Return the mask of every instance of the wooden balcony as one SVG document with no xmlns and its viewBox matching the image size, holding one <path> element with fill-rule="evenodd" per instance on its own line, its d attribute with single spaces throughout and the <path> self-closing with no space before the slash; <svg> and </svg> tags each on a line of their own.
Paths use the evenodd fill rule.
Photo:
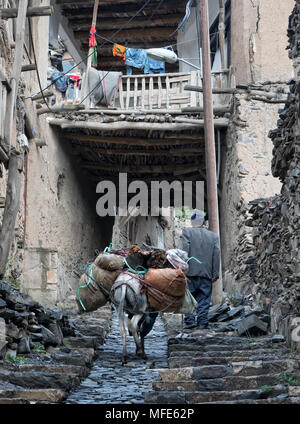
<svg viewBox="0 0 300 424">
<path fill-rule="evenodd" d="M 114 110 L 119 113 L 128 112 L 132 113 L 137 112 L 174 113 L 188 110 L 186 108 L 203 108 L 203 92 L 198 92 L 185 90 L 185 85 L 202 86 L 200 71 L 193 71 L 189 73 L 182 73 L 127 75 L 122 76 L 119 84 L 119 88 L 111 105 L 107 107 L 103 105 L 99 106 L 94 105 L 89 101 L 83 102 L 84 94 L 79 87 L 70 84 L 64 97 L 53 87 L 55 96 L 54 111 L 58 111 L 60 107 L 71 110 L 82 109 L 88 109 L 92 111 L 102 110 L 104 112 Z M 212 72 L 212 84 L 213 88 L 229 88 L 234 87 L 234 79 L 230 71 L 222 71 Z M 214 94 L 214 103 L 216 107 L 229 105 L 231 94 Z M 37 113 L 41 114 L 50 111 L 44 107 Z"/>
</svg>

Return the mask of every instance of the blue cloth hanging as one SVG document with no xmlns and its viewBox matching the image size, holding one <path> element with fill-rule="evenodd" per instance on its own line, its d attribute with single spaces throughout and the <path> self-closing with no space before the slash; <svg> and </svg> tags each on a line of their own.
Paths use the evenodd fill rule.
<svg viewBox="0 0 300 424">
<path fill-rule="evenodd" d="M 132 67 L 134 67 L 138 69 L 144 69 L 147 59 L 148 58 L 145 50 L 143 49 L 137 49 L 129 48 L 126 50 L 125 59 L 125 64 L 127 67 L 127 75 L 132 75 Z"/>
<path fill-rule="evenodd" d="M 58 71 L 54 71 L 52 75 L 52 79 L 55 84 L 57 90 L 63 93 L 65 93 L 68 87 L 69 83 L 69 76 L 68 76 L 63 73 Z"/>
</svg>

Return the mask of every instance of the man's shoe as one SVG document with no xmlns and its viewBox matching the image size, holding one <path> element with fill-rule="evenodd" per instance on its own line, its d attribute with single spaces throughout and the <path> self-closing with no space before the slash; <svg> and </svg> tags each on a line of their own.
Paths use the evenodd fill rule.
<svg viewBox="0 0 300 424">
<path fill-rule="evenodd" d="M 188 330 L 189 329 L 196 328 L 197 326 L 197 324 L 195 323 L 191 323 L 189 324 L 185 324 L 184 329 Z"/>
</svg>

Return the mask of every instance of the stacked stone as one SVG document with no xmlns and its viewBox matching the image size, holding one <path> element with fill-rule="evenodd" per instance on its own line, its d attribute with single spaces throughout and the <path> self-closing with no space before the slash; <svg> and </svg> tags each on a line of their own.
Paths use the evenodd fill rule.
<svg viewBox="0 0 300 424">
<path fill-rule="evenodd" d="M 258 199 L 248 203 L 252 205 L 249 211 L 251 218 L 246 221 L 246 225 L 253 229 L 252 233 L 254 248 L 253 265 L 256 269 L 253 292 L 262 295 L 271 302 L 271 330 L 280 332 L 289 338 L 291 334 L 291 326 L 292 320 L 300 310 L 300 187 L 300 123 L 299 119 L 300 99 L 300 0 L 297 0 L 294 10 L 290 18 L 288 31 L 289 41 L 289 55 L 294 62 L 295 72 L 295 79 L 289 81 L 289 95 L 284 109 L 280 110 L 277 129 L 271 130 L 269 134 L 274 146 L 273 150 L 272 173 L 274 177 L 278 177 L 283 184 L 281 194 L 269 199 Z"/>
<path fill-rule="evenodd" d="M 43 345 L 45 347 L 62 345 L 64 336 L 68 335 L 72 335 L 73 331 L 70 326 L 67 317 L 61 311 L 57 311 L 46 309 L 38 303 L 33 300 L 30 296 L 22 293 L 4 281 L 0 281 L 0 316 L 1 332 L 0 339 L 0 358 L 14 357 L 18 354 L 29 354 L 32 348 Z"/>
</svg>

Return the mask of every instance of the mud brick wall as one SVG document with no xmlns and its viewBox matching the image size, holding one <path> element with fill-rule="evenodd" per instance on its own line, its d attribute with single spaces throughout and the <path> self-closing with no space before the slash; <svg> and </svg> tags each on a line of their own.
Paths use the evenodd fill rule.
<svg viewBox="0 0 300 424">
<path fill-rule="evenodd" d="M 257 285 L 255 290 L 270 299 L 271 305 L 271 327 L 273 331 L 278 331 L 290 338 L 293 318 L 299 316 L 300 310 L 300 118 L 300 1 L 297 0 L 295 7 L 289 21 L 288 35 L 289 39 L 289 56 L 293 61 L 295 72 L 295 78 L 288 83 L 290 92 L 285 107 L 280 111 L 276 129 L 270 131 L 269 136 L 273 143 L 272 173 L 274 177 L 278 177 L 283 184 L 280 195 L 267 199 L 259 199 L 253 202 L 249 212 L 252 216 L 247 223 L 252 229 L 254 249 L 254 261 L 257 267 L 257 272 L 255 277 Z"/>
</svg>

